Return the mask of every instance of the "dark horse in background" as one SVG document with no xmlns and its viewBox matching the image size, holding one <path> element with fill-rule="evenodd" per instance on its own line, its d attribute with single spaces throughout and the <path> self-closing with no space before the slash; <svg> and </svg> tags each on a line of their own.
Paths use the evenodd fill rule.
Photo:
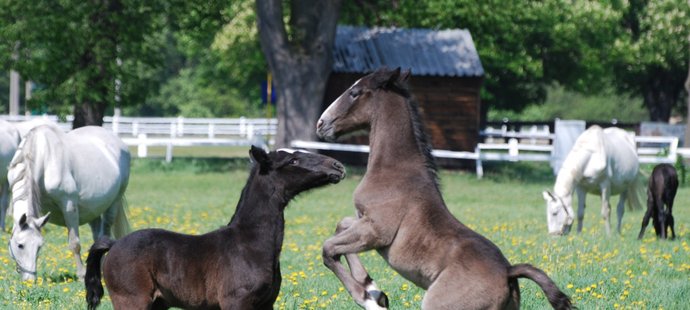
<svg viewBox="0 0 690 310">
<path fill-rule="evenodd" d="M 103 294 L 101 282 L 101 257 L 109 251 L 103 262 L 103 271 L 105 282 L 115 309 L 165 309 L 172 307 L 199 309 L 271 309 L 279 293 L 281 278 L 279 260 L 284 234 L 284 210 L 290 200 L 301 192 L 328 184 L 339 182 L 345 175 L 344 167 L 337 161 L 327 156 L 289 150 L 279 150 L 268 154 L 259 148 L 251 147 L 250 155 L 254 163 L 234 214 L 228 226 L 203 235 L 186 235 L 159 229 L 145 229 L 134 232 L 116 241 L 105 238 L 99 239 L 91 248 L 87 261 L 87 271 L 85 279 L 87 305 L 91 310 L 98 305 Z"/>
<path fill-rule="evenodd" d="M 326 240 L 323 246 L 324 264 L 335 273 L 357 304 L 367 309 L 379 309 L 388 307 L 386 295 L 378 289 L 359 260 L 357 253 L 374 249 L 401 275 L 427 291 L 422 302 L 422 309 L 518 309 L 520 304 L 518 278 L 526 277 L 536 282 L 542 289 L 553 307 L 559 309 L 571 309 L 570 300 L 543 271 L 527 264 L 511 265 L 496 245 L 455 218 L 445 204 L 438 185 L 434 161 L 420 119 L 417 106 L 411 99 L 406 83 L 410 73 L 384 68 L 366 76 L 356 82 L 328 107 L 317 122 L 317 135 L 328 140 L 362 129 L 369 130 L 370 150 L 366 173 L 353 194 L 357 217 L 344 218 L 338 225 L 334 236 Z M 349 270 L 339 261 L 342 256 L 347 260 Z"/>
<path fill-rule="evenodd" d="M 648 225 L 651 216 L 653 224 L 657 237 L 663 239 L 667 239 L 667 231 L 670 226 L 671 234 L 671 239 L 675 239 L 674 220 L 672 213 L 673 204 L 678 186 L 678 178 L 676 170 L 671 164 L 660 164 L 655 166 L 649 180 L 647 193 L 648 195 L 647 210 L 643 218 L 641 228 L 638 239 L 642 239 L 646 228 Z"/>
</svg>

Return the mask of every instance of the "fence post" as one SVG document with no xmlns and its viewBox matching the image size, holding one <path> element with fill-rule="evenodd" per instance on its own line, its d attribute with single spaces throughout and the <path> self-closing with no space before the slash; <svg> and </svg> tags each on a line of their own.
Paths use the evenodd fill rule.
<svg viewBox="0 0 690 310">
<path fill-rule="evenodd" d="M 172 142 L 168 142 L 167 146 L 166 147 L 166 157 L 165 159 L 166 163 L 170 163 L 172 160 L 173 145 Z"/>
<path fill-rule="evenodd" d="M 476 146 L 475 148 L 476 160 L 476 174 L 478 179 L 481 179 L 483 176 L 483 169 L 481 157 L 481 154 L 479 146 Z"/>
<path fill-rule="evenodd" d="M 138 136 L 139 124 L 139 122 L 137 121 L 133 121 L 132 124 L 132 136 Z"/>
<path fill-rule="evenodd" d="M 240 117 L 240 136 L 244 136 L 246 132 L 246 120 L 244 116 Z"/>
<path fill-rule="evenodd" d="M 146 141 L 147 135 L 142 133 L 137 136 L 139 140 L 139 143 L 137 147 L 137 156 L 141 158 L 146 158 L 147 156 L 147 146 Z"/>
<path fill-rule="evenodd" d="M 519 155 L 518 144 L 518 140 L 515 138 L 510 138 L 508 142 L 509 150 L 509 156 L 513 157 L 517 157 Z M 517 159 L 511 159 L 511 161 L 517 161 Z"/>
<path fill-rule="evenodd" d="M 113 132 L 115 135 L 119 135 L 119 123 L 120 111 L 117 107 L 115 110 L 114 116 L 113 114 L 111 128 Z"/>
<path fill-rule="evenodd" d="M 215 124 L 213 123 L 209 123 L 208 130 L 208 136 L 211 140 L 212 139 L 215 137 Z"/>
<path fill-rule="evenodd" d="M 183 136 L 184 130 L 184 119 L 182 116 L 178 116 L 177 121 L 177 136 Z"/>
</svg>

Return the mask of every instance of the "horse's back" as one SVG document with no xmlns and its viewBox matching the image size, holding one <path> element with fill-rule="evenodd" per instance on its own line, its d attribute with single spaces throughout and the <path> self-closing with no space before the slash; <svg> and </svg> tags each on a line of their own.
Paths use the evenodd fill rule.
<svg viewBox="0 0 690 310">
<path fill-rule="evenodd" d="M 0 173 L 3 177 L 7 175 L 7 168 L 15 153 L 19 144 L 20 140 L 19 132 L 14 125 L 4 120 L 0 120 Z"/>
<path fill-rule="evenodd" d="M 614 169 L 617 174 L 624 174 L 634 179 L 639 169 L 639 162 L 636 149 L 636 144 L 632 135 L 621 129 L 612 127 L 604 129 L 605 139 L 605 144 L 607 156 L 610 162 L 615 165 Z"/>
<path fill-rule="evenodd" d="M 113 133 L 101 127 L 93 126 L 86 126 L 74 130 L 67 133 L 65 146 L 69 149 L 73 175 L 79 184 L 82 200 L 89 200 L 86 196 L 101 197 L 97 199 L 113 200 L 123 194 L 128 182 L 130 171 L 130 156 L 127 146 Z"/>
</svg>

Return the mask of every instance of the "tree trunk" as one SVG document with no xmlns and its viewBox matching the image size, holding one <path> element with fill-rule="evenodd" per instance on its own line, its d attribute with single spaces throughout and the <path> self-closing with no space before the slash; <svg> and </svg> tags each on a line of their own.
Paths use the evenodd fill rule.
<svg viewBox="0 0 690 310">
<path fill-rule="evenodd" d="M 315 124 L 319 115 L 327 80 L 330 74 L 332 65 L 332 48 L 335 36 L 338 15 L 342 0 L 331 1 L 313 0 L 291 0 L 290 32 L 289 40 L 283 17 L 282 0 L 256 0 L 260 42 L 270 70 L 273 75 L 277 101 L 278 132 L 275 141 L 275 148 L 289 146 L 290 141 L 297 139 L 308 140 L 316 140 Z"/>
<path fill-rule="evenodd" d="M 103 122 L 103 118 L 105 110 L 105 103 L 99 103 L 95 104 L 87 101 L 80 104 L 75 104 L 73 113 L 74 117 L 72 128 L 74 129 L 82 127 L 91 125 L 98 126 L 102 126 Z"/>
<path fill-rule="evenodd" d="M 645 82 L 646 83 L 642 86 L 644 103 L 649 112 L 650 120 L 654 122 L 668 122 L 670 118 L 673 107 L 679 98 L 682 87 L 677 80 L 677 76 L 674 80 L 673 73 L 662 70 L 657 70 L 656 74 L 653 74 L 651 79 Z"/>
</svg>

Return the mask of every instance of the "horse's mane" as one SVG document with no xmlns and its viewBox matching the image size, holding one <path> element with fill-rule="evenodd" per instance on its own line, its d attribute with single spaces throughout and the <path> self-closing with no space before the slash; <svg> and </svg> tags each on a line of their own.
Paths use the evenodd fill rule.
<svg viewBox="0 0 690 310">
<path fill-rule="evenodd" d="M 436 187 L 439 187 L 437 167 L 435 160 L 431 153 L 432 149 L 429 139 L 424 127 L 416 99 L 410 94 L 409 87 L 405 82 L 396 81 L 396 82 L 383 85 L 383 88 L 394 92 L 404 97 L 407 104 L 408 110 L 412 124 L 415 139 L 418 147 L 425 159 L 425 165 Z"/>
<path fill-rule="evenodd" d="M 28 208 L 27 213 L 35 217 L 41 216 L 41 212 L 40 207 L 41 203 L 40 191 L 32 173 L 34 165 L 34 161 L 33 154 L 35 154 L 35 130 L 31 130 L 20 143 L 14 156 L 9 166 L 8 170 L 21 169 L 9 185 L 13 192 L 13 196 L 12 201 L 27 199 Z M 20 181 L 24 183 L 21 185 L 24 191 L 19 193 L 14 192 L 14 185 Z"/>
</svg>

